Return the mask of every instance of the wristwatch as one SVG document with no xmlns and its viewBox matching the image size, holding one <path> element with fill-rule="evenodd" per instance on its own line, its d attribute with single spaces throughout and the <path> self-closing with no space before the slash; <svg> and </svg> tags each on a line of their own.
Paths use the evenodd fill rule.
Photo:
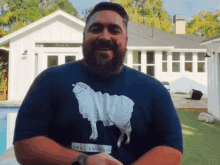
<svg viewBox="0 0 220 165">
<path fill-rule="evenodd" d="M 71 165 L 77 164 L 75 162 L 77 162 L 81 165 L 85 165 L 85 163 L 86 159 L 90 156 L 83 153 L 81 153 L 77 160 Z"/>
</svg>

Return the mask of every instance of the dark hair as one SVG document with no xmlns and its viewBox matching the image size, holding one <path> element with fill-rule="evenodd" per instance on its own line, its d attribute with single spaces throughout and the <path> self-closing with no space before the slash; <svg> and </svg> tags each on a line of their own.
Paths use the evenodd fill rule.
<svg viewBox="0 0 220 165">
<path fill-rule="evenodd" d="M 90 13 L 87 17 L 86 20 L 86 24 L 87 24 L 91 16 L 97 12 L 103 10 L 111 10 L 116 12 L 124 19 L 124 23 L 126 31 L 127 33 L 127 26 L 129 19 L 129 17 L 127 13 L 124 8 L 120 5 L 116 3 L 108 2 L 101 2 L 97 4 Z"/>
</svg>

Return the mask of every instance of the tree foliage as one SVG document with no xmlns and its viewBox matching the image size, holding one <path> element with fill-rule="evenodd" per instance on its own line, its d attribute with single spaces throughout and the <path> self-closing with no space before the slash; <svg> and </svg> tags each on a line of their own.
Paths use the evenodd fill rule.
<svg viewBox="0 0 220 165">
<path fill-rule="evenodd" d="M 163 2 L 160 0 L 113 0 L 113 2 L 117 3 L 123 6 L 127 12 L 129 16 L 129 17 L 131 21 L 139 23 L 144 24 L 151 27 L 155 27 L 156 28 L 167 32 L 171 32 L 171 30 L 172 20 L 170 16 L 163 8 Z"/>
<path fill-rule="evenodd" d="M 220 10 L 218 10 L 214 12 L 207 12 L 203 10 L 199 13 L 200 14 L 194 16 L 192 20 L 188 23 L 187 22 L 186 29 L 186 33 L 194 34 L 198 34 L 205 37 L 205 38 L 209 38 L 220 34 Z"/>
<path fill-rule="evenodd" d="M 1 12 L 0 19 L 0 33 L 1 37 L 11 33 L 15 31 L 48 15 L 60 9 L 74 16 L 79 17 L 77 10 L 76 10 L 68 0 L 1 0 L 0 8 Z"/>
</svg>

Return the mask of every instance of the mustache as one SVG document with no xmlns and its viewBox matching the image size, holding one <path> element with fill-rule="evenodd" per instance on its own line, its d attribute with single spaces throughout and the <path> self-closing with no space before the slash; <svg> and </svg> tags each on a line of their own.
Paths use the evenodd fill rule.
<svg viewBox="0 0 220 165">
<path fill-rule="evenodd" d="M 94 44 L 94 48 L 99 49 L 104 48 L 108 48 L 112 50 L 116 49 L 117 47 L 117 45 L 113 43 L 109 42 L 106 42 L 102 40 L 100 40 Z"/>
</svg>

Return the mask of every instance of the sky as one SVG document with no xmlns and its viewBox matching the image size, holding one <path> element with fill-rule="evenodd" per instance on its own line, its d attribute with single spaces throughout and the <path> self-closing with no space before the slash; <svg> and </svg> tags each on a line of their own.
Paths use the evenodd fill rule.
<svg viewBox="0 0 220 165">
<path fill-rule="evenodd" d="M 162 0 L 164 3 L 164 8 L 172 18 L 176 14 L 185 15 L 185 17 L 187 20 L 191 20 L 192 19 L 194 15 L 196 15 L 202 10 L 209 11 L 213 11 L 213 12 L 218 9 L 220 9 L 220 0 Z M 70 0 L 70 1 L 76 9 L 80 15 L 82 15 L 82 11 L 86 8 L 94 7 L 96 4 L 106 0 Z"/>
</svg>

